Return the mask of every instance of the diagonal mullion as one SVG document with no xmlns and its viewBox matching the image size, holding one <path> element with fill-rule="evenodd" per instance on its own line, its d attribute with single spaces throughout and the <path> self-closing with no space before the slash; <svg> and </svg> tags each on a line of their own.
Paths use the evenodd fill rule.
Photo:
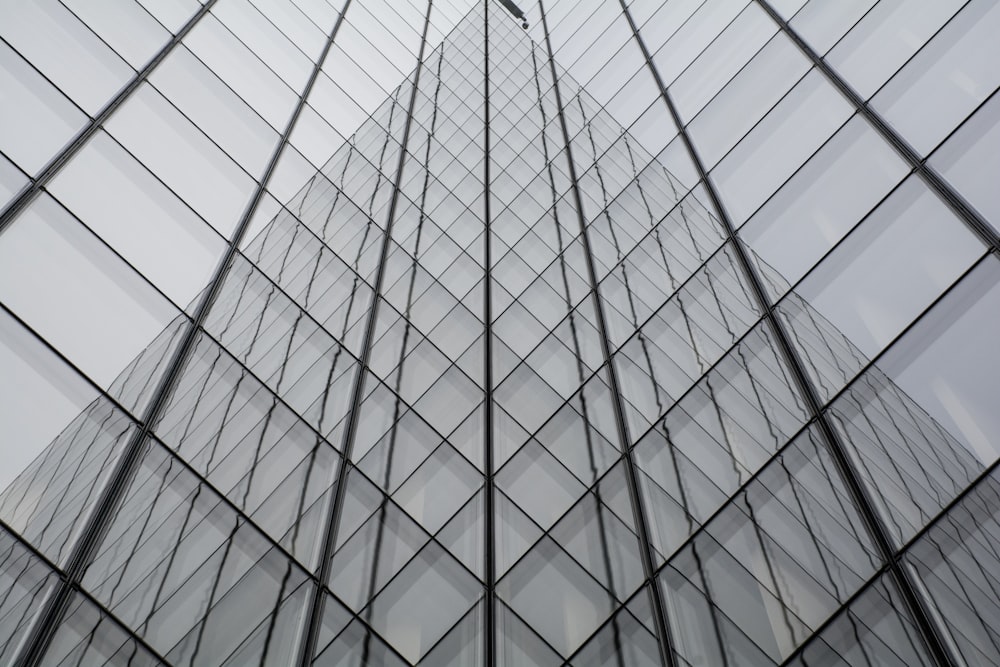
<svg viewBox="0 0 1000 667">
<path fill-rule="evenodd" d="M 770 4 L 769 0 L 757 0 L 757 4 L 779 27 L 780 31 L 790 38 L 815 68 L 823 74 L 826 81 L 836 88 L 881 137 L 894 148 L 912 170 L 921 176 L 923 181 L 940 197 L 977 237 L 996 252 L 1000 252 L 1000 234 L 956 191 L 935 171 L 926 164 L 926 158 L 921 158 L 912 146 L 899 134 L 807 43 Z"/>
<path fill-rule="evenodd" d="M 112 521 L 116 510 L 141 462 L 145 444 L 154 424 L 163 412 L 194 348 L 199 332 L 220 292 L 255 212 L 264 195 L 266 186 L 276 167 L 320 71 L 344 16 L 341 12 L 319 57 L 251 198 L 240 217 L 229 243 L 195 309 L 192 318 L 151 397 L 137 428 L 126 444 L 98 497 L 77 542 L 73 545 L 58 583 L 37 616 L 12 664 L 22 667 L 31 667 L 40 664 L 69 606 L 73 593 L 81 588 L 82 578 Z M 34 198 L 59 170 L 146 79 L 152 71 L 211 8 L 216 0 L 209 0 L 132 82 L 117 95 L 57 158 L 50 163 L 26 191 L 22 193 L 0 218 L 0 231 Z M 351 0 L 345 0 L 345 11 Z"/>
<path fill-rule="evenodd" d="M 218 0 L 207 0 L 197 11 L 141 70 L 94 116 L 89 121 L 60 152 L 47 163 L 37 175 L 21 190 L 0 215 L 0 234 L 4 231 L 73 157 L 87 144 L 89 139 L 99 131 L 112 115 L 151 75 L 156 68 L 212 8 Z M 289 129 L 300 112 L 296 111 L 293 115 L 288 127 Z"/>
<path fill-rule="evenodd" d="M 778 347 L 792 373 L 796 385 L 805 400 L 808 414 L 817 423 L 844 482 L 888 570 L 899 587 L 907 610 L 915 621 L 936 664 L 941 666 L 954 664 L 950 652 L 910 576 L 900 563 L 886 528 L 844 445 L 823 409 L 823 404 L 799 354 L 792 344 L 785 326 L 777 316 L 761 279 L 756 271 L 745 247 L 737 236 L 733 222 L 729 217 L 717 191 L 709 179 L 707 170 L 696 150 L 671 96 L 656 66 L 625 1 L 619 0 L 622 10 L 651 75 L 660 91 L 661 97 L 679 131 L 696 170 L 718 215 L 727 238 L 734 248 L 741 271 L 751 287 L 753 298 L 771 326 Z M 808 48 L 787 24 L 779 21 L 786 33 L 804 49 Z M 813 54 L 813 63 L 822 70 L 830 70 L 820 59 Z M 764 0 L 757 0 L 765 10 L 775 13 Z M 869 110 L 866 115 L 875 116 Z M 860 111 L 865 107 L 856 105 Z M 827 72 L 828 79 L 833 75 Z"/>
</svg>

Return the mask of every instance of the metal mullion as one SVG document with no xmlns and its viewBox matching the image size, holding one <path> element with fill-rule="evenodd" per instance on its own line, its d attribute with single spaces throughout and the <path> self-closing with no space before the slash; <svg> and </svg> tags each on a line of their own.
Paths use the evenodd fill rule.
<svg viewBox="0 0 1000 667">
<path fill-rule="evenodd" d="M 460 374 L 474 384 L 478 385 L 459 364 L 457 360 L 452 360 L 451 356 L 442 350 L 434 341 L 430 339 L 429 334 L 425 334 L 414 325 L 410 325 L 422 339 L 418 343 L 425 343 L 447 360 L 448 364 L 445 373 L 452 368 L 456 368 Z M 411 402 L 405 399 L 400 396 L 400 400 L 412 410 L 416 403 L 427 394 L 436 383 L 445 374 L 443 373 L 435 379 L 427 389 Z M 388 380 L 382 377 L 374 371 L 366 364 L 364 368 L 370 371 L 375 379 L 381 384 L 386 386 L 395 396 L 400 394 L 390 386 Z M 405 315 L 399 312 L 393 304 L 384 299 L 382 299 L 386 306 L 390 308 L 393 314 L 398 316 L 399 319 L 406 321 Z M 414 349 L 404 355 L 399 362 L 390 369 L 390 372 L 394 371 L 401 365 L 407 361 L 416 349 L 416 345 Z M 442 322 L 459 306 L 465 307 L 462 301 L 456 300 L 456 305 L 451 308 L 438 325 Z M 433 426 L 422 417 L 420 418 L 433 430 L 437 433 L 437 427 Z M 469 348 L 467 346 L 458 356 L 460 359 Z M 447 435 L 441 438 L 447 441 Z M 381 338 L 377 341 L 372 341 L 373 344 L 379 342 Z M 475 344 L 474 340 L 469 347 Z"/>
<path fill-rule="evenodd" d="M 574 660 L 577 660 L 592 641 L 614 622 L 622 613 L 626 613 L 639 621 L 640 625 L 655 638 L 653 630 L 646 625 L 646 621 L 634 613 L 628 606 L 644 594 L 644 589 L 641 587 L 634 591 L 623 603 L 616 600 L 616 610 L 606 619 L 582 642 L 580 646 L 571 653 L 569 657 L 564 659 L 561 667 L 574 667 Z"/>
<path fill-rule="evenodd" d="M 162 655 L 137 634 L 115 614 L 109 610 L 89 592 L 81 588 L 75 591 L 92 604 L 103 614 L 114 622 L 123 633 L 132 639 L 151 655 L 165 665 L 169 663 Z M 62 575 L 62 570 L 57 564 L 50 560 L 41 552 L 4 521 L 0 518 L 0 531 L 4 532 L 17 544 L 43 565 L 49 568 L 49 576 L 54 575 L 58 577 Z"/>
<path fill-rule="evenodd" d="M 424 526 L 414 519 L 410 515 L 395 499 L 385 493 L 385 505 L 394 507 L 399 513 L 418 527 L 426 539 L 411 557 L 375 591 L 371 598 L 364 602 L 362 608 L 355 615 L 361 618 L 361 613 L 370 606 L 371 602 L 396 579 L 400 576 L 403 570 L 416 558 L 417 554 L 429 544 L 433 543 L 450 556 L 461 570 L 477 581 L 481 581 L 480 577 L 475 573 L 443 544 L 439 536 L 447 527 L 448 523 L 475 501 L 481 487 L 475 490 L 452 514 L 448 516 L 443 525 L 434 533 L 429 532 Z M 366 525 L 381 511 L 376 507 L 351 534 L 345 535 L 342 546 L 361 533 Z M 349 463 L 351 469 L 355 472 L 381 494 L 383 489 L 363 470 Z M 442 442 L 419 465 L 426 463 L 440 447 L 449 443 Z M 332 588 L 325 582 L 319 582 L 323 588 L 333 593 Z M 309 578 L 316 579 L 316 574 L 308 573 Z M 414 471 L 406 479 L 413 477 Z"/>
<path fill-rule="evenodd" d="M 216 3 L 218 0 L 206 0 L 204 4 L 140 71 L 121 89 L 57 155 L 48 162 L 31 182 L 17 194 L 0 216 L 0 235 L 35 198 L 69 160 L 73 158 L 96 132 L 104 125 L 112 115 L 150 76 L 155 68 L 159 65 Z M 297 111 L 292 118 L 297 117 Z"/>
<path fill-rule="evenodd" d="M 652 599 L 653 616 L 657 632 L 661 663 L 674 667 L 673 643 L 666 617 L 665 607 L 660 588 L 655 578 L 655 569 L 652 562 L 647 523 L 639 492 L 636 469 L 628 446 L 629 438 L 617 375 L 608 337 L 602 302 L 598 290 L 598 282 L 584 214 L 582 196 L 580 192 L 567 121 L 564 114 L 562 99 L 543 2 L 539 0 L 539 11 L 541 16 L 545 45 L 552 77 L 558 118 L 563 138 L 571 185 L 587 267 L 598 330 L 605 362 L 608 372 L 608 380 L 619 438 L 621 444 L 630 502 L 640 544 L 641 558 L 644 574 L 644 582 Z"/>
<path fill-rule="evenodd" d="M 645 325 L 649 323 L 671 302 L 689 285 L 700 275 L 707 270 L 706 265 L 722 253 L 728 246 L 725 238 L 722 243 L 684 279 L 680 281 L 676 289 L 668 295 L 666 297 L 663 302 L 654 308 L 649 304 L 644 304 L 650 306 L 650 314 L 641 321 L 637 326 L 634 332 L 628 335 L 621 345 L 613 350 L 613 356 L 623 350 L 626 345 L 635 338 L 636 334 L 642 330 Z M 519 297 L 515 297 L 508 308 L 504 310 L 501 316 L 510 310 L 515 303 L 520 303 Z M 620 267 L 623 261 L 628 259 L 629 255 L 626 255 L 623 260 L 618 262 L 607 277 L 613 275 L 614 269 Z M 528 356 L 538 350 L 544 340 L 539 343 L 529 351 Z M 557 323 L 556 328 L 562 325 L 569 317 L 568 313 Z M 587 299 L 587 294 L 573 308 L 574 311 Z M 653 234 L 653 229 L 642 238 L 644 240 Z M 546 270 L 555 264 L 558 258 L 545 267 Z M 723 356 L 733 347 L 731 346 L 724 351 Z M 501 381 L 506 379 L 510 375 L 509 373 L 501 379 Z M 758 313 L 758 319 L 754 321 L 754 326 L 761 316 Z M 594 371 L 590 377 L 591 377 L 598 371 Z M 545 279 L 539 275 L 537 278 Z M 603 279 L 598 284 L 603 284 Z M 737 340 L 742 339 L 742 335 Z M 753 325 L 749 326 L 752 330 Z"/>
<path fill-rule="evenodd" d="M 802 655 L 816 642 L 822 640 L 822 635 L 846 615 L 851 613 L 850 609 L 857 601 L 877 587 L 879 582 L 884 577 L 889 580 L 891 576 L 888 565 L 883 564 L 849 596 L 844 599 L 837 610 L 825 619 L 780 663 L 778 667 L 799 667 L 803 664 Z M 896 593 L 902 596 L 902 592 L 899 586 L 893 582 L 885 582 L 887 587 L 894 586 Z M 920 629 L 916 623 L 910 622 L 911 628 L 915 634 L 920 634 Z M 877 636 L 872 627 L 864 625 L 872 634 Z M 904 616 L 902 620 L 906 622 L 913 620 Z"/>
<path fill-rule="evenodd" d="M 485 328 L 484 333 L 484 458 L 484 576 L 485 582 L 484 605 L 484 655 L 486 667 L 496 667 L 496 594 L 494 502 L 495 486 L 495 476 L 493 456 L 494 446 L 493 438 L 494 424 L 493 400 L 492 327 L 493 307 L 492 302 L 491 185 L 490 126 L 490 37 L 489 24 L 490 0 L 484 0 L 483 45 L 484 68 L 483 73 L 484 99 L 483 112 L 483 139 L 484 143 L 483 176 L 484 198 L 484 274 L 483 315 Z"/>
<path fill-rule="evenodd" d="M 621 600 L 618 592 L 614 592 L 574 555 L 569 550 L 567 546 L 552 536 L 552 532 L 575 511 L 588 496 L 594 496 L 595 502 L 613 516 L 631 533 L 639 540 L 638 533 L 626 524 L 627 517 L 623 518 L 612 508 L 600 500 L 600 485 L 610 478 L 612 473 L 621 462 L 623 465 L 624 454 L 620 454 L 610 465 L 592 484 L 580 482 L 585 488 L 584 492 L 571 503 L 569 507 L 553 520 L 549 529 L 544 528 L 531 517 L 521 504 L 502 490 L 497 490 L 502 496 L 527 518 L 531 525 L 538 529 L 540 536 L 528 545 L 520 556 L 510 563 L 504 572 L 503 579 L 529 557 L 533 548 L 537 546 L 546 538 L 552 541 L 560 551 L 598 585 L 617 606 L 625 605 Z M 626 600 L 634 597 L 636 593 L 643 590 L 645 579 L 632 591 L 621 591 L 622 595 L 628 595 Z M 611 621 L 610 617 L 602 622 L 602 626 Z M 670 554 L 675 556 L 680 548 Z M 577 652 L 583 648 L 582 644 L 575 651 Z M 669 561 L 665 558 L 664 566 Z M 580 479 L 574 475 L 574 479 Z"/>
<path fill-rule="evenodd" d="M 844 97 L 896 151 L 907 163 L 913 172 L 918 173 L 926 183 L 970 229 L 976 236 L 995 251 L 1000 252 L 1000 234 L 942 177 L 926 163 L 929 156 L 922 158 L 910 144 L 900 135 L 819 55 L 805 41 L 777 12 L 767 0 L 756 0 L 765 12 L 776 22 L 783 33 L 790 38 L 806 57 Z M 964 5 L 944 23 L 938 32 L 963 11 Z M 959 128 L 969 116 L 959 122 Z"/>
<path fill-rule="evenodd" d="M 321 334 L 340 348 L 342 353 L 347 353 L 350 361 L 357 363 L 358 361 L 351 350 L 338 339 L 336 335 L 327 330 L 326 326 L 318 321 L 297 299 L 291 297 L 280 284 L 276 283 L 272 278 L 244 255 L 237 251 L 236 255 L 248 264 L 251 268 L 251 277 L 255 274 L 261 277 L 266 284 L 279 295 L 287 300 L 290 305 L 299 312 L 299 319 L 303 318 L 312 323 Z M 267 381 L 250 368 L 247 361 L 236 359 L 243 367 L 264 386 L 268 388 L 285 405 L 285 399 L 280 396 L 278 388 L 271 388 Z M 203 332 L 215 343 L 221 347 L 225 348 L 218 335 L 202 327 Z M 277 324 L 273 323 L 266 326 L 264 331 L 269 331 Z M 227 349 L 226 351 L 235 359 L 237 358 Z M 318 432 L 318 428 L 310 426 L 311 429 Z M 274 349 L 273 345 L 264 352 Z M 303 341 L 296 350 L 306 343 Z M 273 344 L 278 346 L 280 339 Z M 238 333 L 246 333 L 245 329 Z M 343 301 L 338 308 L 343 306 Z M 259 315 L 253 319 L 259 319 Z"/>
<path fill-rule="evenodd" d="M 370 611 L 373 602 L 396 581 L 403 577 L 403 573 L 410 564 L 414 562 L 422 551 L 429 545 L 434 544 L 457 563 L 459 569 L 478 583 L 482 580 L 473 572 L 442 543 L 438 536 L 446 527 L 451 520 L 476 500 L 478 489 L 446 520 L 444 525 L 434 534 L 429 533 L 423 526 L 416 521 L 391 497 L 385 495 L 386 505 L 394 507 L 398 512 L 419 527 L 426 539 L 410 558 L 394 573 L 386 579 L 362 605 L 361 609 L 356 613 L 351 614 L 370 626 L 370 621 L 362 616 L 363 612 Z M 380 509 L 376 508 L 349 537 L 357 536 L 370 521 L 380 513 Z M 380 489 L 364 472 L 351 466 L 375 488 Z M 333 594 L 332 589 L 324 583 L 321 587 Z M 446 635 L 442 635 L 441 639 L 445 639 Z M 474 603 L 469 609 L 475 606 Z"/>
<path fill-rule="evenodd" d="M 619 1 L 645 58 L 647 66 L 661 92 L 661 97 L 677 127 L 699 176 L 702 181 L 737 256 L 737 260 L 752 290 L 759 309 L 770 324 L 780 353 L 784 358 L 805 401 L 810 420 L 814 420 L 823 434 L 825 442 L 846 486 L 878 550 L 879 554 L 898 586 L 908 611 L 915 622 L 935 663 L 942 666 L 954 664 L 946 643 L 907 572 L 900 566 L 890 538 L 877 509 L 852 462 L 846 447 L 833 427 L 799 354 L 769 300 L 765 288 L 735 230 L 733 225 L 681 119 L 668 90 L 664 84 L 624 0 Z M 782 27 L 783 31 L 809 55 L 803 42 L 763 0 L 757 0 Z M 830 77 L 829 68 L 815 54 L 811 54 L 814 65 Z M 875 116 L 870 111 L 858 105 L 864 116 Z M 844 83 L 838 85 L 852 92 Z"/>
<path fill-rule="evenodd" d="M 97 394 L 93 400 L 101 399 L 106 401 L 115 409 L 119 411 L 133 422 L 138 423 L 141 419 L 134 415 L 132 410 L 128 408 L 117 399 L 111 395 L 60 350 L 5 304 L 0 301 L 0 311 L 8 316 L 15 322 L 22 327 L 27 334 L 33 338 L 49 352 L 56 356 L 62 364 L 68 368 L 69 372 L 86 384 Z M 178 313 L 177 318 L 191 322 L 185 313 Z"/>
<path fill-rule="evenodd" d="M 441 434 L 436 427 L 428 423 L 411 404 L 397 394 L 393 388 L 372 371 L 372 376 L 378 385 L 388 392 L 394 400 L 398 400 L 402 406 L 406 408 L 405 412 L 411 412 L 418 417 L 423 424 L 440 442 L 431 449 L 431 453 L 419 462 L 413 470 L 397 483 L 396 490 L 415 474 L 417 469 L 427 461 L 442 444 L 446 444 L 453 449 L 455 454 L 474 468 L 479 469 L 465 454 L 454 447 L 449 440 L 449 437 Z M 366 477 L 370 476 L 360 468 L 360 464 L 365 461 L 374 449 L 374 447 L 361 458 L 357 465 L 350 464 Z M 379 441 L 391 433 L 393 427 L 391 426 L 379 436 Z M 369 479 L 373 486 L 383 491 L 387 491 L 377 482 Z M 429 387 L 421 397 L 425 396 L 430 391 Z M 449 368 L 458 366 L 453 363 Z M 449 515 L 449 519 L 455 515 Z"/>
<path fill-rule="evenodd" d="M 165 371 L 153 392 L 137 428 L 123 449 L 96 501 L 67 559 L 67 566 L 53 593 L 37 617 L 12 664 L 28 667 L 39 664 L 50 644 L 74 591 L 82 590 L 81 581 L 88 565 L 115 515 L 115 511 L 140 463 L 147 440 L 152 434 L 152 425 L 161 415 L 194 347 L 200 331 L 231 267 L 241 241 L 264 194 L 266 185 L 274 171 L 318 75 L 351 0 L 345 0 L 345 4 L 278 143 L 230 239 L 226 252 L 219 262 Z M 208 11 L 216 2 L 209 0 L 204 6 L 130 84 L 118 94 L 60 156 L 48 165 L 29 190 L 18 198 L 16 207 L 9 208 L 0 219 L 0 231 L 44 186 L 100 126 L 145 80 L 153 70 Z"/>
<path fill-rule="evenodd" d="M 373 295 L 363 338 L 359 370 L 356 376 L 341 449 L 343 459 L 332 500 L 326 513 L 327 520 L 321 545 L 319 570 L 316 574 L 319 583 L 310 602 L 297 662 L 305 667 L 311 664 L 322 625 L 324 600 L 322 591 L 328 576 L 345 499 L 348 473 L 352 468 L 351 455 L 357 431 L 366 377 L 376 325 L 381 290 L 392 241 L 392 226 L 401 194 L 400 185 L 408 154 L 406 149 L 409 139 L 430 23 L 433 0 L 428 0 L 421 40 L 399 151 L 398 162 L 387 212 L 386 224 L 382 231 L 383 235 L 381 252 L 373 286 Z M 337 23 L 338 28 L 347 9 L 346 5 Z M 388 141 L 390 129 L 385 129 Z"/>
<path fill-rule="evenodd" d="M 403 665 L 409 665 L 407 659 L 403 657 L 395 647 L 385 639 L 382 635 L 369 625 L 361 615 L 353 610 L 345 604 L 327 587 L 321 585 L 319 596 L 328 595 L 336 600 L 338 605 L 347 611 L 350 620 L 334 635 L 326 645 L 319 647 L 324 651 L 335 643 L 353 623 L 358 622 L 365 631 L 366 636 L 375 636 L 389 655 L 393 656 Z"/>
</svg>

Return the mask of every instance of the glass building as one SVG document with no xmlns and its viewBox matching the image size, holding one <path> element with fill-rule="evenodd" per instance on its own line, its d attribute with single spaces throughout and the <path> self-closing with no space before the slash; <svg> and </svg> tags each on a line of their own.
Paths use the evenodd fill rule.
<svg viewBox="0 0 1000 667">
<path fill-rule="evenodd" d="M 1000 18 L 996 0 L 432 0 L 0 0 L 0 665 L 592 666 L 983 666 L 1000 664 Z"/>
</svg>

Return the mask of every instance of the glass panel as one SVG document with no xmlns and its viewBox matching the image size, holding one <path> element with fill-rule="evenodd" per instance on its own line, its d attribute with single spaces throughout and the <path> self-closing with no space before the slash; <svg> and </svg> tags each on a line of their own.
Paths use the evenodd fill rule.
<svg viewBox="0 0 1000 667">
<path fill-rule="evenodd" d="M 567 553 L 605 588 L 620 601 L 624 601 L 636 590 L 643 579 L 639 540 L 633 531 L 631 507 L 616 501 L 626 494 L 623 464 L 619 464 L 597 487 L 583 497 L 551 530 L 550 535 Z M 617 510 L 625 517 L 624 521 L 609 504 L 618 504 Z"/>
<path fill-rule="evenodd" d="M 317 667 L 341 667 L 345 665 L 378 665 L 386 667 L 410 667 L 408 663 L 381 638 L 359 620 L 355 620 L 329 644 L 317 648 L 317 654 L 312 663 Z"/>
<path fill-rule="evenodd" d="M 155 427 L 157 433 L 193 468 L 201 474 L 263 530 L 307 566 L 312 568 L 318 556 L 324 510 L 337 474 L 339 459 L 332 444 L 307 426 L 305 422 L 240 365 L 206 336 L 202 335 L 198 339 Z"/>
<path fill-rule="evenodd" d="M 72 99 L 89 115 L 94 116 L 135 73 L 130 66 L 58 0 L 34 0 L 30 2 L 6 1 L 3 6 L 3 22 L 0 29 L 3 38 Z"/>
<path fill-rule="evenodd" d="M 826 59 L 863 98 L 867 99 L 930 38 L 963 4 L 964 0 L 942 0 L 931 3 L 917 11 L 905 0 L 883 0 L 875 4 L 827 56 Z M 811 5 L 824 5 L 821 1 Z"/>
<path fill-rule="evenodd" d="M 48 189 L 78 217 L 182 308 L 193 310 L 196 296 L 208 282 L 225 247 L 225 241 L 153 175 L 102 130 L 58 174 Z"/>
<path fill-rule="evenodd" d="M 305 611 L 307 576 L 210 489 L 176 461 L 160 444 L 148 442 L 137 469 L 83 578 L 84 587 L 173 664 L 236 665 L 286 665 L 293 660 Z"/>
<path fill-rule="evenodd" d="M 536 634 L 534 629 L 524 622 L 502 602 L 496 602 L 497 609 L 495 630 L 497 638 L 497 663 L 505 667 L 546 667 L 560 665 L 564 662 L 552 648 Z"/>
<path fill-rule="evenodd" d="M 672 98 L 683 121 L 687 121 L 696 115 L 705 105 L 753 56 L 779 28 L 757 4 L 751 3 L 715 39 L 695 61 L 669 86 Z"/>
<path fill-rule="evenodd" d="M 812 370 L 825 397 L 832 396 L 844 382 L 843 372 L 823 372 L 827 366 L 849 366 L 873 357 L 925 308 L 982 253 L 983 247 L 919 179 L 911 178 L 874 211 L 872 215 L 827 257 L 780 306 L 782 314 L 790 321 L 795 334 L 792 338 L 806 358 L 814 361 Z"/>
<path fill-rule="evenodd" d="M 860 116 L 855 116 L 797 172 L 740 230 L 740 236 L 746 243 L 772 298 L 777 300 L 838 242 L 908 172 L 905 164 Z"/>
<path fill-rule="evenodd" d="M 143 84 L 113 116 L 106 126 L 110 133 L 225 237 L 230 235 L 254 187 L 254 181 L 159 93 L 147 84 Z M 198 169 L 190 168 L 196 164 Z"/>
<path fill-rule="evenodd" d="M 47 194 L 32 203 L 0 237 L 0 299 L 100 385 L 106 388 L 168 326 L 178 313 L 165 298 L 146 283 Z"/>
<path fill-rule="evenodd" d="M 651 45 L 650 51 L 655 51 L 653 59 L 665 81 L 671 81 L 693 61 L 719 32 L 736 17 L 746 4 L 745 0 L 711 0 L 702 4 L 689 19 L 683 18 L 676 25 L 676 32 L 672 30 L 659 33 L 659 37 L 653 36 L 653 44 L 660 44 L 665 36 L 670 36 L 662 48 L 656 49 Z M 656 31 L 650 31 L 646 30 L 656 36 Z M 681 8 L 681 12 L 685 13 L 685 8 Z"/>
<path fill-rule="evenodd" d="M 205 328 L 234 356 L 330 442 L 339 443 L 342 420 L 349 407 L 350 393 L 356 367 L 353 357 L 342 348 L 330 334 L 312 319 L 251 264 L 241 257 L 237 257 L 204 324 Z"/>
<path fill-rule="evenodd" d="M 611 667 L 621 665 L 632 667 L 657 667 L 661 665 L 659 646 L 654 629 L 655 625 L 649 597 L 649 588 L 644 588 L 623 608 L 619 610 L 571 660 L 572 665 L 579 667 Z"/>
<path fill-rule="evenodd" d="M 907 608 L 890 575 L 883 575 L 873 583 L 816 636 L 805 644 L 798 656 L 787 663 L 790 667 L 808 667 L 818 665 L 829 667 L 850 667 L 856 665 L 871 667 L 929 667 L 935 663 L 925 647 L 923 637 L 908 613 Z"/>
<path fill-rule="evenodd" d="M 929 163 L 947 178 L 950 183 L 991 223 L 996 230 L 1000 230 L 1000 199 L 997 195 L 994 176 L 1000 172 L 1000 94 L 995 93 L 946 143 L 933 154 Z"/>
<path fill-rule="evenodd" d="M 820 73 L 814 70 L 803 79 L 719 164 L 712 172 L 711 178 L 717 185 L 720 196 L 735 225 L 741 224 L 849 117 L 853 109 Z"/>
<path fill-rule="evenodd" d="M 432 534 L 436 533 L 444 524 L 471 496 L 482 483 L 482 479 L 472 465 L 447 444 L 442 444 L 393 496 L 409 514 L 420 522 L 425 529 Z"/>
<path fill-rule="evenodd" d="M 832 3 L 821 0 L 812 0 L 796 13 L 790 24 L 819 55 L 825 54 L 869 9 L 878 0 L 842 0 Z"/>
<path fill-rule="evenodd" d="M 273 127 L 283 130 L 297 100 L 297 96 L 288 85 L 213 15 L 209 14 L 201 19 L 185 38 L 185 45 Z"/>
<path fill-rule="evenodd" d="M 248 0 L 231 0 L 213 7 L 213 14 L 238 38 L 254 53 L 287 82 L 291 89 L 297 93 L 301 92 L 312 69 L 313 64 L 308 57 L 259 10 Z"/>
<path fill-rule="evenodd" d="M 635 459 L 642 473 L 644 497 L 651 517 L 650 538 L 660 561 L 675 551 L 700 523 L 708 519 L 744 484 L 779 450 L 807 419 L 804 403 L 792 385 L 790 373 L 776 347 L 769 327 L 762 322 L 704 377 L 651 429 L 642 436 L 634 451 Z"/>
<path fill-rule="evenodd" d="M 155 70 L 149 80 L 163 95 L 251 175 L 260 176 L 271 157 L 279 138 L 278 133 L 211 70 L 186 48 L 181 46 L 172 50 L 170 54 Z"/>
<path fill-rule="evenodd" d="M 200 5 L 197 0 L 174 0 L 168 3 L 162 3 L 155 0 L 138 0 L 142 5 L 159 21 L 175 35 L 180 29 L 194 14 L 198 9 Z"/>
<path fill-rule="evenodd" d="M 352 609 L 360 611 L 365 608 L 379 591 L 399 573 L 430 538 L 416 523 L 388 499 L 381 497 L 382 501 L 374 514 L 346 542 L 336 553 L 331 561 L 329 585 L 333 592 Z"/>
<path fill-rule="evenodd" d="M 1000 31 L 1000 5 L 990 0 L 973 0 L 940 32 L 872 99 L 872 103 L 920 154 L 926 155 L 982 101 L 992 93 L 1000 82 L 1000 70 L 992 65 L 1000 60 L 1000 41 L 994 38 Z"/>
<path fill-rule="evenodd" d="M 484 644 L 483 632 L 484 616 L 484 603 L 480 602 L 423 658 L 419 664 L 425 667 L 471 667 L 484 664 L 483 648 Z"/>
<path fill-rule="evenodd" d="M 547 528 L 572 505 L 575 500 L 582 495 L 585 488 L 572 474 L 543 447 L 532 440 L 496 475 L 496 486 L 503 491 L 543 528 Z"/>
<path fill-rule="evenodd" d="M 139 4 L 131 0 L 61 0 L 66 6 L 103 40 L 108 44 L 134 68 L 139 69 L 149 61 L 168 41 L 170 34 Z"/>
<path fill-rule="evenodd" d="M 43 601 L 50 592 L 55 575 L 44 563 L 23 546 L 5 528 L 0 527 L 0 588 L 4 592 L 0 599 L 0 662 L 6 665 L 11 664 L 14 656 L 28 633 L 30 624 L 39 610 Z"/>
<path fill-rule="evenodd" d="M 526 620 L 528 624 L 563 655 L 567 656 L 574 652 L 610 613 L 613 608 L 613 598 L 591 576 L 551 539 L 545 537 L 497 584 L 497 595 Z"/>
<path fill-rule="evenodd" d="M 36 174 L 85 124 L 88 118 L 76 106 L 5 43 L 0 42 L 0 87 L 3 97 L 0 106 L 0 149 L 28 174 Z"/>
<path fill-rule="evenodd" d="M 372 627 L 386 638 L 404 657 L 415 663 L 471 608 L 480 594 L 481 587 L 472 575 L 462 568 L 455 559 L 434 542 L 424 548 L 372 602 L 370 613 Z"/>
<path fill-rule="evenodd" d="M 113 470 L 120 454 L 135 433 L 135 426 L 129 417 L 82 380 L 4 313 L 0 317 L 0 365 L 5 371 L 4 381 L 0 381 L 0 418 L 6 443 L 2 448 L 4 464 L 0 470 L 0 516 L 7 525 L 56 563 L 65 563 L 77 535 Z"/>
<path fill-rule="evenodd" d="M 65 616 L 55 631 L 50 644 L 39 664 L 48 667 L 91 664 L 112 667 L 156 667 L 164 664 L 152 654 L 105 612 L 81 594 L 74 593 Z"/>
<path fill-rule="evenodd" d="M 858 529 L 862 522 L 819 433 L 810 430 L 798 437 L 671 560 L 660 578 L 665 590 L 669 618 L 680 654 L 693 665 L 708 657 L 702 664 L 724 664 L 721 655 L 742 656 L 750 664 L 770 664 L 760 652 L 779 664 L 865 582 L 880 564 L 868 536 Z"/>
<path fill-rule="evenodd" d="M 688 128 L 694 144 L 706 168 L 710 169 L 747 133 L 772 106 L 779 101 L 801 76 L 809 70 L 809 63 L 790 39 L 779 33 L 763 48 L 689 124 Z"/>
<path fill-rule="evenodd" d="M 1000 576 L 1000 502 L 1000 482 L 995 471 L 976 485 L 969 495 L 937 521 L 930 531 L 908 550 L 904 560 L 918 575 L 930 600 L 935 617 L 945 626 L 948 637 L 969 667 L 985 667 L 995 664 L 1000 647 L 1000 603 L 997 593 Z"/>
<path fill-rule="evenodd" d="M 1000 309 L 1000 262 L 989 256 L 974 270 L 833 405 L 835 422 L 854 452 L 858 469 L 869 486 L 873 497 L 883 503 L 886 524 L 902 543 L 961 491 L 986 467 L 997 459 L 1000 428 L 994 398 L 1000 391 L 1000 362 L 995 345 Z"/>
</svg>

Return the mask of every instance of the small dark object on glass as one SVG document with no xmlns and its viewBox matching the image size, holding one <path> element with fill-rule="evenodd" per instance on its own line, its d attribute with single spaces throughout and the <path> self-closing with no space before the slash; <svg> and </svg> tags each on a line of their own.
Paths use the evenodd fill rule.
<svg viewBox="0 0 1000 667">
<path fill-rule="evenodd" d="M 500 0 L 500 1 L 514 17 L 522 21 L 522 28 L 526 30 L 529 26 L 524 13 L 512 0 Z"/>
</svg>

